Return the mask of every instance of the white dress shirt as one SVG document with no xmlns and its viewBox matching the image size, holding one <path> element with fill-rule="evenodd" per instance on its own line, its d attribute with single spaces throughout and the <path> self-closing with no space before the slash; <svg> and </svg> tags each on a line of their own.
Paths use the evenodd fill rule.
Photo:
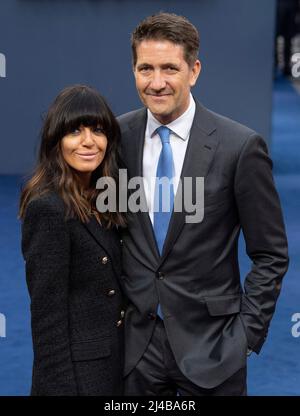
<svg viewBox="0 0 300 416">
<path fill-rule="evenodd" d="M 156 130 L 162 125 L 152 114 L 148 108 L 147 113 L 147 123 L 145 133 L 145 137 L 143 153 L 143 180 L 146 199 L 150 218 L 153 225 L 153 218 L 154 196 L 156 172 L 159 158 L 162 147 L 161 140 Z M 190 100 L 188 109 L 179 117 L 177 119 L 166 125 L 171 131 L 170 136 L 170 142 L 172 150 L 175 171 L 173 179 L 174 195 L 176 194 L 190 134 L 190 132 L 194 117 L 196 108 L 194 100 L 190 93 Z"/>
</svg>

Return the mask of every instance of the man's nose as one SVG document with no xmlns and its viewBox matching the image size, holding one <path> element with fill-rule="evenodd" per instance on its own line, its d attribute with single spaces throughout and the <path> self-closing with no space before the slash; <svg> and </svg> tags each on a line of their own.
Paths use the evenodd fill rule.
<svg viewBox="0 0 300 416">
<path fill-rule="evenodd" d="M 166 85 L 166 82 L 164 78 L 162 73 L 159 71 L 154 71 L 153 76 L 151 80 L 150 86 L 152 89 L 157 91 L 160 90 L 164 89 Z"/>
</svg>

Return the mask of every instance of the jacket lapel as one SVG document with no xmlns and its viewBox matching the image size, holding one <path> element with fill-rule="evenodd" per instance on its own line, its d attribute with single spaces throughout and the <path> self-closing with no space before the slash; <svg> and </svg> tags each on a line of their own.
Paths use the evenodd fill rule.
<svg viewBox="0 0 300 416">
<path fill-rule="evenodd" d="M 219 141 L 215 132 L 216 127 L 210 112 L 196 100 L 196 110 L 188 145 L 181 174 L 181 182 L 186 177 L 196 178 L 197 177 L 206 177 Z M 139 219 L 147 248 L 147 255 L 151 255 L 151 264 L 161 265 L 167 256 L 179 235 L 184 225 L 186 215 L 192 215 L 185 211 L 183 201 L 182 202 L 182 212 L 173 212 L 171 218 L 169 227 L 163 250 L 162 257 L 160 258 L 154 234 L 152 224 L 148 212 L 139 212 L 135 214 Z M 126 134 L 128 136 L 126 142 L 131 144 L 124 151 L 127 155 L 126 159 L 128 164 L 129 178 L 136 176 L 142 177 L 142 169 L 143 149 L 147 117 L 146 109 L 142 109 L 129 125 L 129 129 Z M 129 153 L 128 149 L 132 149 L 132 142 L 134 141 L 134 150 Z M 142 186 L 142 193 L 145 198 L 144 189 Z M 195 189 L 193 189 L 193 200 L 195 196 Z M 180 198 L 177 192 L 175 198 Z"/>
<path fill-rule="evenodd" d="M 206 177 L 215 152 L 218 145 L 218 141 L 216 133 L 215 134 L 216 127 L 208 110 L 205 109 L 200 103 L 195 100 L 196 104 L 196 110 L 188 144 L 180 179 L 181 177 L 182 184 L 185 177 L 189 177 L 193 178 L 193 200 L 195 200 L 195 177 Z M 182 212 L 173 212 L 170 222 L 169 227 L 164 246 L 160 264 L 164 261 L 179 235 L 184 225 L 186 216 L 191 214 L 185 211 L 182 197 Z M 175 199 L 181 197 L 177 192 Z"/>
<path fill-rule="evenodd" d="M 131 142 L 134 140 L 134 151 L 131 151 L 126 158 L 128 164 L 129 176 L 128 180 L 132 177 L 138 177 L 142 178 L 143 174 L 143 152 L 147 119 L 147 111 L 144 107 L 129 126 L 128 134 L 131 135 L 126 139 Z M 155 238 L 151 221 L 148 212 L 139 212 L 132 214 L 137 216 L 141 226 L 145 240 L 145 244 L 148 248 L 147 253 L 152 265 L 157 264 L 159 258 L 159 254 Z M 144 187 L 142 185 L 141 190 L 141 198 L 146 202 Z M 127 147 L 131 149 L 131 146 Z M 144 262 L 147 262 L 146 258 Z"/>
<path fill-rule="evenodd" d="M 115 263 L 115 254 L 119 251 L 114 247 L 116 243 L 112 230 L 109 230 L 101 226 L 98 222 L 95 217 L 91 217 L 88 223 L 82 223 L 91 235 L 109 256 L 112 260 L 112 265 L 116 273 L 119 274 L 119 272 Z"/>
</svg>

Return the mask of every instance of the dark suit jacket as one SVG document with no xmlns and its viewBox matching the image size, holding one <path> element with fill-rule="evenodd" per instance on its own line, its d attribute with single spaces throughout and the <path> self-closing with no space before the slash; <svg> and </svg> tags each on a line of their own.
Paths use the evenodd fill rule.
<svg viewBox="0 0 300 416">
<path fill-rule="evenodd" d="M 185 223 L 186 212 L 173 213 L 161 258 L 158 252 L 151 222 L 148 213 L 128 215 L 128 227 L 123 236 L 123 267 L 122 282 L 130 303 L 127 309 L 125 324 L 125 375 L 133 369 L 144 352 L 152 334 L 158 302 L 162 308 L 167 335 L 177 363 L 184 375 L 201 388 L 214 388 L 245 365 L 247 346 L 258 353 L 265 340 L 281 287 L 281 281 L 288 267 L 287 242 L 280 204 L 271 173 L 272 164 L 268 156 L 266 144 L 258 134 L 248 128 L 208 110 L 196 101 L 196 110 L 182 172 L 181 177 L 204 177 L 204 220 L 196 224 Z M 146 118 L 146 108 L 123 115 L 119 119 L 122 132 L 122 146 L 123 156 L 128 168 L 129 178 L 142 175 L 142 160 Z M 243 288 L 241 284 L 238 261 L 238 237 L 242 228 L 245 237 L 247 254 L 252 261 L 252 267 L 247 276 Z"/>
<path fill-rule="evenodd" d="M 122 393 L 122 383 L 123 327 L 121 323 L 122 297 L 121 289 L 118 282 L 121 268 L 120 247 L 120 240 L 116 230 L 104 230 L 94 218 L 86 225 L 75 219 L 65 221 L 65 211 L 63 201 L 53 193 L 31 202 L 28 207 L 22 228 L 22 249 L 26 264 L 26 277 L 31 300 L 32 332 L 34 355 L 32 386 L 31 395 L 109 395 Z"/>
</svg>

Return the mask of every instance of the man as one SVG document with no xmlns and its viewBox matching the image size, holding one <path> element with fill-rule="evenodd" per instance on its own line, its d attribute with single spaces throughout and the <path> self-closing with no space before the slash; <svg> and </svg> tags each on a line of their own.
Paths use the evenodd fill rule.
<svg viewBox="0 0 300 416">
<path fill-rule="evenodd" d="M 123 285 L 129 300 L 125 321 L 126 340 L 125 375 L 126 395 L 246 395 L 246 363 L 247 351 L 259 352 L 265 340 L 283 278 L 288 266 L 287 243 L 279 200 L 273 182 L 270 161 L 265 143 L 258 134 L 248 128 L 208 110 L 192 97 L 190 90 L 196 83 L 201 67 L 198 57 L 199 40 L 197 30 L 187 19 L 173 14 L 161 13 L 145 19 L 134 31 L 132 37 L 133 65 L 137 89 L 145 108 L 124 115 L 119 118 L 122 134 L 122 150 L 130 178 L 143 176 L 145 180 L 143 194 L 150 210 L 128 215 L 128 227 L 123 234 Z M 186 209 L 181 212 L 163 210 L 157 199 L 166 197 L 170 205 L 186 198 L 183 191 L 178 193 L 180 182 L 187 178 L 204 178 L 204 218 L 196 223 L 187 221 Z M 238 239 L 241 228 L 245 236 L 247 253 L 252 261 L 252 267 L 246 278 L 243 291 L 240 281 L 238 261 Z M 162 193 L 148 186 L 152 178 L 169 177 L 172 169 L 173 182 L 168 192 Z"/>
</svg>

